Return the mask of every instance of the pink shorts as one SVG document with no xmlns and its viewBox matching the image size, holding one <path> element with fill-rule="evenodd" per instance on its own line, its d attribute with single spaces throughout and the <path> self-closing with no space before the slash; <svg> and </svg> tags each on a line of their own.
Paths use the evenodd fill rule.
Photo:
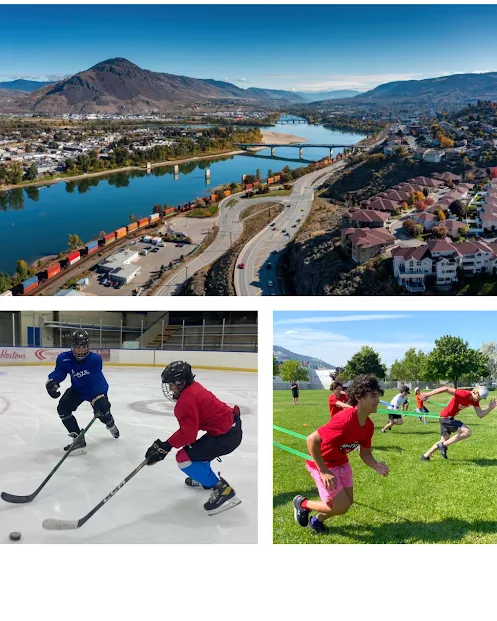
<svg viewBox="0 0 497 621">
<path fill-rule="evenodd" d="M 329 468 L 329 472 L 336 477 L 336 488 L 330 491 L 325 488 L 318 470 L 310 466 L 306 462 L 306 468 L 310 473 L 316 484 L 320 498 L 325 503 L 337 496 L 343 488 L 349 488 L 353 487 L 353 473 L 349 461 L 345 465 L 336 467 Z"/>
</svg>

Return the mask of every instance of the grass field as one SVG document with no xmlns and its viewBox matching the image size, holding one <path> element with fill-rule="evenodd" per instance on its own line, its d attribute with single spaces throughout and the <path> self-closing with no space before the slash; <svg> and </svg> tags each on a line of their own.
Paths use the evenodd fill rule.
<svg viewBox="0 0 497 621">
<path fill-rule="evenodd" d="M 348 455 L 354 474 L 354 503 L 347 514 L 327 520 L 328 533 L 320 536 L 294 523 L 292 498 L 299 493 L 318 500 L 317 490 L 305 467 L 305 460 L 278 448 L 273 448 L 274 543 L 497 543 L 497 409 L 482 419 L 478 419 L 473 408 L 466 408 L 458 417 L 472 429 L 473 436 L 448 448 L 448 460 L 444 460 L 437 451 L 428 463 L 420 461 L 420 456 L 440 439 L 438 419 L 428 419 L 426 426 L 415 417 L 404 417 L 404 424 L 382 435 L 379 430 L 387 423 L 387 414 L 378 413 L 371 416 L 375 424 L 372 450 L 376 459 L 387 463 L 390 468 L 389 477 L 382 477 L 363 463 L 356 450 Z M 329 420 L 327 401 L 330 391 L 300 391 L 299 406 L 293 406 L 290 390 L 273 392 L 275 425 L 307 435 Z M 306 441 L 273 430 L 273 440 L 307 454 Z M 431 399 L 440 403 L 448 403 L 449 394 L 441 394 Z M 397 391 L 388 390 L 382 399 L 389 402 Z M 427 404 L 431 414 L 438 413 L 440 408 Z M 410 410 L 414 411 L 415 397 L 410 395 Z"/>
</svg>

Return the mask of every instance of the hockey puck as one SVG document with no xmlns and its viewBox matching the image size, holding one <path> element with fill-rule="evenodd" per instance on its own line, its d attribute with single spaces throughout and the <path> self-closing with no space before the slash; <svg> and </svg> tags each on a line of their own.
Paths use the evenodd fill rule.
<svg viewBox="0 0 497 621">
<path fill-rule="evenodd" d="M 19 532 L 12 532 L 11 534 L 10 532 L 9 538 L 13 541 L 19 541 L 21 538 L 21 533 Z"/>
</svg>

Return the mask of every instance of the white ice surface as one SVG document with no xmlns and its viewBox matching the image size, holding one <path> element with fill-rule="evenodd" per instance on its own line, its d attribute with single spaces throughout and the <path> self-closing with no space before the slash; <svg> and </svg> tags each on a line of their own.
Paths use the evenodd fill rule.
<svg viewBox="0 0 497 621">
<path fill-rule="evenodd" d="M 24 543 L 257 543 L 257 374 L 195 370 L 198 381 L 227 403 L 240 406 L 244 434 L 242 444 L 231 454 L 211 463 L 234 488 L 242 503 L 236 507 L 215 516 L 208 516 L 202 506 L 209 496 L 208 491 L 187 488 L 172 452 L 164 461 L 143 469 L 130 481 L 80 529 L 71 531 L 45 531 L 41 525 L 45 518 L 72 520 L 83 517 L 126 477 L 143 460 L 146 449 L 158 438 L 165 439 L 178 428 L 171 403 L 162 396 L 159 368 L 104 367 L 104 372 L 110 386 L 109 393 L 113 414 L 122 436 L 115 440 L 99 421 L 94 422 L 87 435 L 87 454 L 68 457 L 35 500 L 25 505 L 10 504 L 0 499 L 0 542 L 18 546 Z M 69 439 L 56 411 L 57 401 L 50 398 L 44 387 L 50 367 L 13 367 L 0 367 L 0 491 L 21 495 L 32 493 L 58 462 Z M 92 419 L 91 407 L 85 401 L 75 413 L 81 429 Z M 22 532 L 21 542 L 10 542 L 9 532 Z M 64 391 L 70 384 L 67 379 L 61 386 Z"/>
</svg>

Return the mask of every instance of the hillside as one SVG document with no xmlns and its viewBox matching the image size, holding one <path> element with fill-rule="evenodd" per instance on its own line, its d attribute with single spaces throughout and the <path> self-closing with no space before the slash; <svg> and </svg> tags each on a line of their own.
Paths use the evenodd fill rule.
<svg viewBox="0 0 497 621">
<path fill-rule="evenodd" d="M 311 368 L 316 369 L 335 369 L 336 367 L 318 358 L 302 355 L 293 352 L 280 346 L 274 345 L 273 348 L 273 355 L 277 358 L 279 362 L 283 362 L 287 360 L 298 360 L 302 362 L 307 362 Z"/>
<path fill-rule="evenodd" d="M 11 81 L 0 82 L 0 89 L 4 89 L 25 92 L 32 92 L 53 83 L 54 82 L 43 82 L 30 80 L 19 79 Z"/>
<path fill-rule="evenodd" d="M 475 101 L 479 99 L 497 99 L 497 72 L 475 74 L 458 74 L 421 80 L 398 81 L 383 84 L 371 90 L 356 96 L 351 101 L 356 103 L 363 102 L 390 102 L 415 99 L 419 103 L 425 102 L 458 101 Z"/>
<path fill-rule="evenodd" d="M 87 70 L 78 73 L 66 79 L 43 87 L 18 100 L 17 107 L 20 112 L 45 113 L 57 114 L 66 113 L 142 113 L 154 111 L 162 112 L 190 104 L 229 100 L 232 103 L 252 103 L 273 100 L 277 98 L 284 100 L 283 92 L 279 91 L 277 97 L 270 91 L 251 92 L 226 82 L 208 79 L 199 79 L 165 73 L 159 73 L 143 69 L 123 58 L 113 58 L 99 63 Z M 294 97 L 293 93 L 288 93 L 289 97 Z"/>
</svg>

